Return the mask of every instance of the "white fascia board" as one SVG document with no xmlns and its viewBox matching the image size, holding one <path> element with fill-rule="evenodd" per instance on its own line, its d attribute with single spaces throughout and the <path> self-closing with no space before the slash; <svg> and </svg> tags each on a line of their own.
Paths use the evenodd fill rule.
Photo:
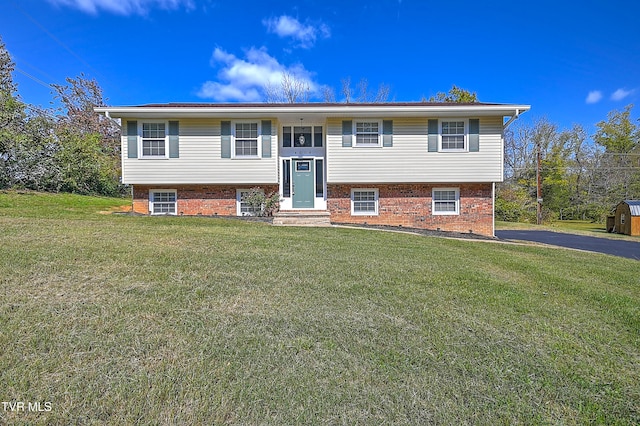
<svg viewBox="0 0 640 426">
<path fill-rule="evenodd" d="M 93 109 L 99 113 L 108 112 L 111 117 L 116 118 L 134 117 L 139 118 L 201 118 L 205 117 L 228 118 L 240 117 L 253 118 L 276 117 L 280 118 L 335 117 L 428 117 L 497 116 L 511 116 L 523 113 L 530 109 L 530 105 L 510 105 L 506 104 L 476 105 L 384 105 L 309 105 L 284 105 L 273 106 L 265 103 L 265 105 L 237 106 L 159 106 L 147 107 L 143 106 L 135 107 L 100 107 Z"/>
</svg>

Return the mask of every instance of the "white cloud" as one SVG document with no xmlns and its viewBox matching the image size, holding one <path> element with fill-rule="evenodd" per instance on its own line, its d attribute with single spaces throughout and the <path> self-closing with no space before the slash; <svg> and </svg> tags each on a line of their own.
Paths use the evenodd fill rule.
<svg viewBox="0 0 640 426">
<path fill-rule="evenodd" d="M 311 94 L 318 93 L 319 85 L 313 81 L 313 75 L 300 64 L 289 66 L 282 65 L 273 57 L 268 54 L 265 48 L 252 48 L 246 52 L 245 58 L 240 58 L 221 49 L 215 48 L 211 61 L 212 67 L 220 67 L 217 81 L 206 81 L 197 94 L 201 97 L 221 102 L 235 101 L 246 102 L 259 102 L 265 100 L 265 88 L 270 87 L 280 88 L 283 75 L 287 74 L 306 84 Z"/>
<path fill-rule="evenodd" d="M 633 93 L 633 90 L 625 90 L 621 88 L 617 90 L 611 95 L 611 99 L 615 101 L 619 101 L 622 100 L 628 96 Z"/>
<path fill-rule="evenodd" d="M 263 24 L 267 27 L 267 31 L 275 34 L 282 38 L 291 38 L 296 41 L 298 47 L 309 48 L 314 45 L 318 37 L 327 38 L 331 35 L 329 28 L 326 24 L 321 23 L 316 26 L 309 24 L 303 24 L 295 18 L 283 14 L 282 16 L 263 20 Z"/>
<path fill-rule="evenodd" d="M 593 90 L 595 91 L 590 91 L 586 99 L 586 103 L 589 104 L 593 104 L 599 102 L 602 98 L 603 97 L 602 92 L 598 90 Z"/>
<path fill-rule="evenodd" d="M 156 8 L 167 10 L 174 10 L 183 7 L 189 10 L 195 8 L 193 0 L 48 0 L 51 4 L 63 6 L 72 7 L 93 15 L 97 14 L 101 10 L 112 13 L 123 15 L 131 15 L 135 14 L 142 15 L 146 15 L 151 9 Z"/>
</svg>

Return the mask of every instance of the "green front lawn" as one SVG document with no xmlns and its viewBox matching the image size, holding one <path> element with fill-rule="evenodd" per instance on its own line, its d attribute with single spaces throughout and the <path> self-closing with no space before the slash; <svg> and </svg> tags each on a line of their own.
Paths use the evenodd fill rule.
<svg viewBox="0 0 640 426">
<path fill-rule="evenodd" d="M 49 424 L 464 424 L 561 423 L 638 424 L 640 414 L 640 262 L 603 255 L 539 247 L 444 239 L 360 229 L 326 228 L 286 228 L 226 219 L 127 216 L 98 214 L 128 203 L 124 200 L 58 195 L 0 193 L 0 401 L 50 404 L 50 411 L 13 411 L 0 405 L 0 423 Z"/>
</svg>

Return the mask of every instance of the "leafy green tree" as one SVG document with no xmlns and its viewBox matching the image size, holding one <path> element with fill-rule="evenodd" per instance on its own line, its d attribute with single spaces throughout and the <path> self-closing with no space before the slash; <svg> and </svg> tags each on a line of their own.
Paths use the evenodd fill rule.
<svg viewBox="0 0 640 426">
<path fill-rule="evenodd" d="M 119 190 L 118 179 L 118 171 L 116 160 L 113 156 L 105 155 L 102 144 L 102 139 L 98 133 L 81 134 L 74 132 L 67 131 L 58 135 L 61 149 L 55 155 L 60 168 L 60 191 L 90 195 L 94 194 L 109 195 L 118 195 Z"/>
<path fill-rule="evenodd" d="M 104 116 L 94 112 L 94 107 L 106 105 L 102 91 L 96 80 L 87 78 L 82 74 L 76 78 L 66 78 L 68 85 L 53 85 L 55 98 L 61 102 L 62 106 L 58 111 L 56 132 L 60 146 L 60 151 L 57 156 L 62 172 L 61 190 L 86 194 L 118 195 L 124 189 L 119 185 L 120 165 L 120 129 L 118 125 Z"/>
<path fill-rule="evenodd" d="M 535 223 L 536 219 L 536 208 L 535 201 L 530 196 L 526 188 L 520 186 L 513 182 L 507 182 L 497 186 L 495 213 L 497 220 L 512 222 L 522 222 Z"/>
<path fill-rule="evenodd" d="M 608 114 L 608 120 L 597 123 L 598 130 L 594 136 L 594 141 L 605 149 L 600 157 L 597 172 L 598 173 L 603 194 L 602 201 L 612 207 L 623 199 L 640 199 L 640 127 L 631 120 L 631 111 L 634 105 L 629 105 L 622 111 L 613 111 Z"/>
<path fill-rule="evenodd" d="M 13 160 L 15 155 L 18 150 L 17 144 L 24 139 L 20 135 L 23 133 L 26 119 L 26 107 L 18 98 L 15 94 L 17 90 L 17 86 L 13 80 L 13 73 L 15 66 L 5 45 L 0 37 L 0 188 L 11 186 L 13 179 L 11 173 L 14 165 Z"/>
<path fill-rule="evenodd" d="M 60 148 L 54 132 L 55 123 L 52 117 L 42 110 L 30 108 L 19 132 L 13 134 L 4 156 L 4 167 L 6 172 L 7 186 L 42 191 L 58 192 L 60 186 L 60 168 L 56 159 L 57 154 Z"/>
<path fill-rule="evenodd" d="M 475 103 L 479 102 L 478 98 L 476 93 L 460 88 L 455 85 L 454 84 L 448 93 L 438 92 L 436 95 L 429 98 L 429 102 L 459 103 Z"/>
<path fill-rule="evenodd" d="M 540 152 L 541 160 L 540 170 L 543 205 L 543 217 L 548 218 L 560 217 L 571 210 L 571 184 L 570 169 L 572 152 L 567 142 L 570 138 L 568 132 L 559 132 L 557 125 L 543 118 L 531 126 L 519 126 L 505 135 L 505 182 L 498 186 L 496 205 L 496 212 L 501 214 L 506 220 L 528 220 L 535 218 L 537 191 L 537 153 Z"/>
<path fill-rule="evenodd" d="M 17 86 L 13 80 L 13 72 L 15 69 L 15 65 L 12 60 L 10 55 L 6 48 L 6 46 L 0 36 L 0 90 L 9 94 L 12 95 L 17 91 Z"/>
<path fill-rule="evenodd" d="M 640 144 L 640 129 L 632 121 L 630 117 L 633 105 L 631 104 L 626 106 L 624 111 L 621 112 L 616 110 L 609 112 L 607 120 L 598 122 L 597 125 L 598 129 L 594 137 L 595 142 L 599 144 L 605 148 L 607 152 L 618 153 L 629 153 Z"/>
<path fill-rule="evenodd" d="M 96 81 L 87 79 L 82 75 L 75 79 L 67 78 L 68 85 L 53 85 L 55 96 L 63 104 L 57 116 L 51 111 L 24 105 L 16 95 L 17 89 L 12 77 L 15 66 L 5 46 L 0 39 L 0 187 L 12 187 L 44 191 L 64 191 L 88 194 L 118 195 L 119 190 L 119 127 L 111 121 L 95 113 L 93 107 L 104 105 L 102 91 Z"/>
<path fill-rule="evenodd" d="M 553 216 L 563 218 L 563 209 L 566 213 L 570 206 L 570 201 L 569 190 L 570 192 L 569 177 L 567 172 L 568 160 L 568 154 L 561 140 L 558 138 L 557 142 L 546 152 L 544 158 L 541 162 L 542 186 L 542 193 L 544 202 L 544 206 L 547 211 L 553 212 Z"/>
</svg>

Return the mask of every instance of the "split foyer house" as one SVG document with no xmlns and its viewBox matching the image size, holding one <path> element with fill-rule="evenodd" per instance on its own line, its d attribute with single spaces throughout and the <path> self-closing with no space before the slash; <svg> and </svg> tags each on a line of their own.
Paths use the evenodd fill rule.
<svg viewBox="0 0 640 426">
<path fill-rule="evenodd" d="M 207 215 L 251 215 L 251 209 L 243 203 L 243 194 L 256 186 L 268 194 L 279 193 L 281 213 L 307 211 L 325 212 L 333 223 L 368 223 L 474 233 L 493 236 L 495 183 L 503 180 L 503 130 L 520 114 L 529 110 L 529 105 L 420 103 L 347 104 L 343 103 L 265 104 L 154 104 L 138 106 L 102 107 L 95 110 L 114 119 L 122 119 L 122 182 L 133 186 L 133 207 L 136 212 L 148 214 Z"/>
</svg>

